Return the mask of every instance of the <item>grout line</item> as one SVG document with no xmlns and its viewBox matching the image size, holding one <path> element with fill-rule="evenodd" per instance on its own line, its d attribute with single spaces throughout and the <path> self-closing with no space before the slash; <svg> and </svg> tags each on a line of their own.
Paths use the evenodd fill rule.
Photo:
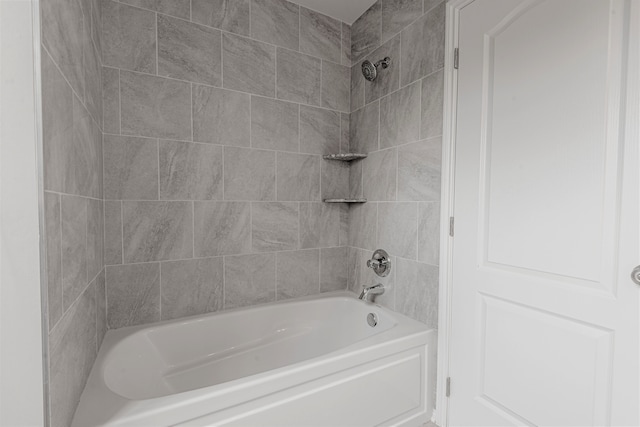
<svg viewBox="0 0 640 427">
<path fill-rule="evenodd" d="M 123 69 L 109 66 L 108 68 L 116 69 L 123 72 L 145 76 L 154 77 L 160 79 L 165 79 L 173 81 L 197 85 L 210 88 L 259 97 L 272 100 L 277 100 L 283 102 L 305 106 L 308 106 L 329 111 L 340 112 L 350 114 L 348 110 L 343 111 L 329 108 L 319 105 L 306 103 L 284 99 L 278 98 L 274 96 L 267 96 L 257 93 L 240 90 L 221 86 L 217 86 L 201 82 L 194 82 L 170 76 L 162 76 L 145 72 L 127 69 Z M 277 69 L 276 71 L 276 80 L 277 78 Z M 279 47 L 277 48 L 286 49 Z"/>
<path fill-rule="evenodd" d="M 196 256 L 189 258 L 182 258 L 158 260 L 136 262 L 105 265 L 105 269 L 110 268 L 139 265 L 158 264 L 162 262 L 175 262 L 199 260 L 205 260 L 213 258 L 232 257 L 241 257 L 272 254 L 283 253 L 289 253 L 302 251 L 306 251 L 328 249 L 336 249 L 350 246 L 345 244 L 346 245 L 327 246 L 299 249 L 291 249 L 272 251 L 255 251 L 244 253 L 239 253 L 220 255 Z"/>
</svg>

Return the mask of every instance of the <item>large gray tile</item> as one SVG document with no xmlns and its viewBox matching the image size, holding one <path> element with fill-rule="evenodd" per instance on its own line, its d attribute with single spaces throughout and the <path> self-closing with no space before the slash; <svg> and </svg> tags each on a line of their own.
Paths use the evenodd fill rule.
<svg viewBox="0 0 640 427">
<path fill-rule="evenodd" d="M 377 0 L 371 7 L 352 24 L 351 29 L 351 53 L 353 63 L 358 63 L 366 57 L 367 55 L 381 44 L 382 31 L 381 30 L 381 4 L 382 0 Z"/>
<path fill-rule="evenodd" d="M 334 248 L 324 248 L 320 250 L 320 292 L 326 292 L 339 291 L 346 290 L 348 286 L 348 247 L 336 247 Z"/>
<path fill-rule="evenodd" d="M 382 38 L 383 42 L 394 36 L 411 23 L 422 15 L 423 10 L 423 0 L 382 0 Z"/>
<path fill-rule="evenodd" d="M 349 214 L 349 245 L 364 249 L 375 250 L 377 241 L 377 203 L 366 203 L 364 204 L 356 204 L 350 207 Z"/>
<path fill-rule="evenodd" d="M 349 224 L 349 204 L 340 204 L 340 223 L 339 242 L 339 246 L 346 246 L 349 242 L 348 238 Z"/>
<path fill-rule="evenodd" d="M 323 107 L 346 112 L 350 111 L 350 83 L 351 69 L 347 66 L 336 64 L 326 61 L 322 61 L 322 92 L 321 94 Z"/>
<path fill-rule="evenodd" d="M 318 154 L 332 154 L 340 152 L 341 127 L 340 117 L 340 113 L 326 109 L 304 106 L 300 106 L 300 151 L 305 153 Z"/>
<path fill-rule="evenodd" d="M 396 275 L 398 284 L 396 310 L 409 317 L 424 323 L 430 328 L 436 329 L 438 325 L 438 279 L 439 271 L 437 267 L 409 260 L 398 258 Z"/>
<path fill-rule="evenodd" d="M 67 160 L 64 181 L 65 192 L 96 198 L 102 198 L 102 134 L 88 112 L 78 98 L 74 97 L 73 104 L 73 126 L 71 146 L 67 148 L 66 156 Z"/>
<path fill-rule="evenodd" d="M 252 203 L 252 229 L 251 233 L 252 241 L 252 248 L 254 252 L 263 252 L 285 250 L 293 250 L 298 248 L 299 230 L 299 208 L 298 203 L 292 203 L 274 202 L 270 203 L 260 202 L 258 203 Z"/>
<path fill-rule="evenodd" d="M 440 235 L 440 202 L 425 202 L 419 203 L 418 212 L 418 261 L 433 265 L 439 265 Z"/>
<path fill-rule="evenodd" d="M 277 98 L 312 105 L 321 106 L 321 100 L 321 60 L 317 58 L 282 48 L 277 48 Z"/>
<path fill-rule="evenodd" d="M 44 189 L 61 192 L 65 190 L 65 178 L 71 153 L 73 133 L 73 94 L 71 89 L 44 48 L 42 54 L 42 104 L 44 168 Z"/>
<path fill-rule="evenodd" d="M 402 48 L 401 52 L 402 68 L 401 85 L 405 85 L 423 77 L 443 67 L 444 63 L 445 12 L 445 4 L 444 2 L 434 8 L 402 32 Z"/>
<path fill-rule="evenodd" d="M 251 96 L 251 147 L 284 151 L 299 151 L 299 106 L 293 103 L 267 98 Z"/>
<path fill-rule="evenodd" d="M 282 300 L 316 294 L 320 292 L 320 251 L 316 249 L 287 252 L 281 252 L 277 253 L 277 299 Z"/>
<path fill-rule="evenodd" d="M 352 63 L 351 62 L 351 28 L 347 23 L 342 23 L 341 36 L 341 64 L 346 66 L 351 67 Z"/>
<path fill-rule="evenodd" d="M 103 104 L 103 129 L 105 133 L 120 134 L 120 93 L 119 70 L 114 68 L 103 67 L 103 96 L 102 100 Z"/>
<path fill-rule="evenodd" d="M 106 294 L 106 281 L 105 270 L 102 270 L 100 274 L 95 278 L 93 286 L 95 287 L 96 299 L 96 349 L 98 352 L 108 329 L 107 319 Z"/>
<path fill-rule="evenodd" d="M 387 250 L 390 254 L 409 259 L 417 260 L 417 204 L 405 202 L 403 203 L 380 203 L 378 209 L 378 246 Z"/>
<path fill-rule="evenodd" d="M 349 198 L 349 185 L 350 165 L 347 163 L 339 161 L 335 161 L 323 160 L 321 167 L 321 199 L 344 198 Z"/>
<path fill-rule="evenodd" d="M 370 54 L 367 59 L 374 63 L 386 57 L 390 57 L 390 62 L 386 70 L 379 66 L 378 71 L 377 78 L 372 82 L 364 80 L 365 92 L 365 103 L 369 103 L 396 90 L 400 87 L 400 71 L 401 67 L 400 60 L 400 35 L 398 35 L 385 43 Z"/>
<path fill-rule="evenodd" d="M 445 0 L 423 0 L 423 13 L 426 13 L 436 6 L 443 2 Z"/>
<path fill-rule="evenodd" d="M 166 320 L 218 311 L 223 308 L 223 257 L 210 258 L 163 262 L 161 266 L 161 319 Z"/>
<path fill-rule="evenodd" d="M 349 174 L 349 178 L 348 193 L 350 198 L 359 198 L 363 197 L 363 161 L 355 161 L 350 163 Z"/>
<path fill-rule="evenodd" d="M 251 34 L 253 38 L 269 43 L 295 50 L 299 49 L 299 6 L 293 3 L 283 0 L 252 0 L 251 7 Z"/>
<path fill-rule="evenodd" d="M 99 126 L 102 127 L 103 111 L 102 95 L 103 87 L 103 82 L 102 69 L 100 55 L 88 34 L 84 39 L 83 48 L 83 64 L 85 84 L 85 93 L 84 102 L 90 114 Z"/>
<path fill-rule="evenodd" d="M 341 113 L 341 137 L 340 152 L 345 153 L 349 152 L 350 124 L 350 114 Z"/>
<path fill-rule="evenodd" d="M 217 28 L 234 33 L 248 36 L 250 31 L 250 0 L 191 0 L 192 12 L 192 21 Z"/>
<path fill-rule="evenodd" d="M 425 139 L 428 138 L 442 135 L 443 123 L 444 82 L 444 74 L 442 69 L 422 79 L 421 130 L 421 138 Z"/>
<path fill-rule="evenodd" d="M 204 200 L 223 199 L 223 164 L 222 147 L 208 144 L 161 140 L 159 144 L 160 198 L 164 200 Z"/>
<path fill-rule="evenodd" d="M 276 293 L 276 253 L 267 253 L 259 254 L 225 257 L 224 274 L 225 285 L 224 302 L 224 308 L 228 309 L 248 306 L 275 301 Z"/>
<path fill-rule="evenodd" d="M 380 148 L 388 148 L 410 142 L 416 141 L 420 139 L 420 119 L 421 87 L 420 82 L 416 82 L 381 99 L 380 104 Z"/>
<path fill-rule="evenodd" d="M 83 2 L 79 0 L 49 0 L 41 4 L 41 14 L 42 42 L 72 87 L 80 97 L 84 97 L 83 52 L 83 41 L 85 34 L 83 30 L 83 25 L 89 25 L 88 14 L 89 10 L 83 11 Z"/>
<path fill-rule="evenodd" d="M 370 201 L 391 201 L 396 200 L 397 172 L 397 151 L 394 149 L 388 149 L 368 154 L 370 155 L 362 161 L 363 173 L 363 189 L 364 197 Z"/>
<path fill-rule="evenodd" d="M 351 67 L 350 86 L 350 111 L 353 112 L 363 107 L 365 103 L 365 83 L 366 81 L 362 73 L 361 63 L 356 63 Z"/>
<path fill-rule="evenodd" d="M 112 329 L 160 321 L 160 263 L 145 263 L 116 266 L 107 266 L 106 271 L 106 286 L 108 327 Z"/>
<path fill-rule="evenodd" d="M 378 150 L 379 128 L 379 100 L 356 111 L 351 114 L 350 131 L 350 145 L 352 152 L 361 153 L 368 153 Z"/>
<path fill-rule="evenodd" d="M 92 280 L 103 270 L 104 264 L 104 208 L 102 200 L 91 199 L 87 199 L 87 264 L 88 280 Z"/>
<path fill-rule="evenodd" d="M 50 331 L 62 316 L 63 312 L 62 262 L 61 229 L 61 215 L 60 196 L 57 194 L 46 192 L 44 194 L 44 204 L 46 243 L 47 279 L 47 302 L 49 329 Z"/>
<path fill-rule="evenodd" d="M 310 203 L 300 203 L 300 245 L 301 249 L 328 247 L 334 247 L 339 246 L 340 242 L 341 211 L 342 207 L 338 204 L 331 204 L 319 202 L 314 202 Z"/>
<path fill-rule="evenodd" d="M 360 262 L 362 257 L 360 253 L 364 251 L 355 247 L 347 246 L 347 271 L 348 285 L 347 290 L 348 290 L 354 293 L 359 294 L 362 288 L 362 283 L 361 276 L 362 268 Z"/>
<path fill-rule="evenodd" d="M 196 257 L 204 257 L 247 253 L 251 252 L 251 208 L 249 203 L 237 202 L 195 202 L 194 209 L 195 240 L 194 244 Z"/>
<path fill-rule="evenodd" d="M 195 141 L 234 146 L 250 146 L 250 95 L 238 92 L 204 86 L 193 85 L 193 136 Z"/>
<path fill-rule="evenodd" d="M 102 57 L 104 65 L 129 70 L 151 73 L 156 73 L 156 13 L 143 10 L 110 0 L 104 0 L 103 5 L 103 48 Z"/>
<path fill-rule="evenodd" d="M 65 90 L 58 79 L 60 75 L 54 74 L 55 78 L 50 80 L 45 76 L 43 109 L 44 159 L 45 189 L 66 193 L 98 198 L 102 198 L 102 135 L 98 127 L 80 101 L 69 89 Z M 60 95 L 59 99 L 49 97 L 53 95 Z M 70 108 L 65 113 L 60 110 Z"/>
<path fill-rule="evenodd" d="M 237 90 L 270 97 L 275 97 L 276 77 L 276 50 L 274 46 L 229 34 L 223 34 L 223 70 L 224 80 L 223 84 L 225 88 Z"/>
<path fill-rule="evenodd" d="M 144 200 L 158 200 L 158 141 L 154 139 L 107 135 L 104 136 L 104 166 L 105 171 L 104 184 L 104 194 L 106 199 L 117 200 L 123 199 Z"/>
<path fill-rule="evenodd" d="M 95 44 L 98 54 L 99 52 L 98 58 L 100 58 L 100 62 L 101 64 L 102 50 L 102 0 L 90 0 L 91 8 L 90 20 L 91 28 L 91 37 Z"/>
<path fill-rule="evenodd" d="M 158 45 L 158 75 L 217 86 L 222 86 L 221 47 L 221 31 L 205 26 L 195 24 L 178 19 L 158 15 L 157 41 Z"/>
<path fill-rule="evenodd" d="M 174 80 L 128 72 L 121 72 L 121 123 L 122 133 L 139 136 L 147 136 L 174 139 L 190 140 L 192 135 L 191 124 L 191 89 L 189 83 Z"/>
<path fill-rule="evenodd" d="M 440 201 L 441 174 L 441 139 L 440 137 L 405 145 L 398 148 L 398 200 L 431 201 Z"/>
<path fill-rule="evenodd" d="M 105 218 L 105 230 L 104 247 L 105 265 L 113 265 L 122 264 L 122 207 L 122 201 L 105 201 L 105 210 L 104 214 Z"/>
<path fill-rule="evenodd" d="M 320 194 L 321 164 L 322 158 L 319 156 L 291 153 L 283 153 L 279 152 L 277 155 L 277 174 L 276 178 L 277 186 L 277 199 L 281 201 L 320 201 Z"/>
<path fill-rule="evenodd" d="M 51 414 L 50 414 L 51 427 L 65 427 L 70 425 L 76 408 L 96 357 L 96 313 L 95 290 L 89 287 L 68 310 L 57 325 L 49 334 L 49 389 Z"/>
<path fill-rule="evenodd" d="M 62 263 L 63 311 L 66 311 L 82 292 L 88 284 L 87 273 L 87 199 L 81 197 L 62 195 L 61 200 L 62 250 Z"/>
<path fill-rule="evenodd" d="M 303 7 L 300 7 L 300 51 L 322 59 L 328 60 L 339 64 L 341 60 L 341 49 L 342 23 L 335 19 Z"/>
<path fill-rule="evenodd" d="M 160 13 L 185 19 L 189 19 L 190 15 L 190 0 L 121 0 L 122 2 L 138 7 L 155 11 Z"/>
<path fill-rule="evenodd" d="M 276 192 L 276 152 L 244 148 L 224 147 L 224 195 L 226 200 L 275 200 Z"/>
<path fill-rule="evenodd" d="M 123 205 L 123 229 L 124 263 L 131 263 L 189 258 L 193 256 L 193 221 L 192 202 L 157 202 L 143 201 L 139 202 L 125 201 Z"/>
</svg>

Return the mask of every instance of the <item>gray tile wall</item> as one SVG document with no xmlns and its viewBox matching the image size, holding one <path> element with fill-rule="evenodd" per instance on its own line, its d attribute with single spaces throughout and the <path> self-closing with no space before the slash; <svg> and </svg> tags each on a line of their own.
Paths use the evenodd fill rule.
<svg viewBox="0 0 640 427">
<path fill-rule="evenodd" d="M 387 292 L 378 299 L 380 303 L 433 327 L 437 327 L 441 139 L 442 128 L 445 9 L 443 0 L 379 0 L 351 26 L 351 38 L 353 63 L 350 82 L 351 102 L 350 142 L 352 150 L 370 153 L 367 158 L 351 166 L 349 183 L 351 197 L 364 196 L 370 201 L 364 205 L 351 206 L 349 213 L 348 281 L 350 289 L 358 293 L 362 286 L 382 282 L 388 287 Z M 383 248 L 392 255 L 393 269 L 389 277 L 381 279 L 364 265 L 376 248 Z M 366 59 L 375 62 L 385 56 L 391 56 L 391 67 L 380 71 L 378 79 L 373 82 L 365 81 L 360 71 L 361 62 Z"/>
<path fill-rule="evenodd" d="M 104 0 L 103 26 L 104 154 L 104 199 L 107 323 L 115 328 L 347 288 L 347 243 L 348 207 L 322 204 L 322 199 L 348 193 L 348 169 L 322 160 L 322 154 L 349 150 L 351 38 L 349 25 L 283 0 L 194 0 L 190 1 Z"/>
<path fill-rule="evenodd" d="M 88 376 L 107 328 L 104 254 L 103 147 L 103 115 L 110 116 L 110 109 L 103 110 L 103 80 L 113 81 L 112 77 L 103 75 L 101 48 L 102 42 L 102 12 L 99 0 L 46 0 L 41 2 L 41 36 L 44 170 L 44 201 L 47 273 L 48 375 L 49 420 L 52 427 L 65 427 L 70 424 Z"/>
</svg>

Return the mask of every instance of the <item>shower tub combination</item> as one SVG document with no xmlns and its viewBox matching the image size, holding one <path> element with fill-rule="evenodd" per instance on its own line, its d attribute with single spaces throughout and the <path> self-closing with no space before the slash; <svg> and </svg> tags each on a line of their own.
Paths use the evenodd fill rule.
<svg viewBox="0 0 640 427">
<path fill-rule="evenodd" d="M 435 332 L 420 323 L 376 305 L 358 300 L 346 291 L 319 296 L 148 325 L 118 329 L 107 333 L 89 378 L 74 419 L 73 426 L 400 426 L 422 426 L 432 416 L 435 373 Z"/>
</svg>

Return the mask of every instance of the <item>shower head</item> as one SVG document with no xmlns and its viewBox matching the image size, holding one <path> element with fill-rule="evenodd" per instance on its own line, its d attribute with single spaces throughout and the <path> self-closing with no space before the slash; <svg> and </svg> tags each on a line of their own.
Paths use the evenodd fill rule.
<svg viewBox="0 0 640 427">
<path fill-rule="evenodd" d="M 370 81 L 374 81 L 377 77 L 377 73 L 378 67 L 382 67 L 382 69 L 386 69 L 389 65 L 391 60 L 390 57 L 385 57 L 385 58 L 376 62 L 375 64 L 368 60 L 365 60 L 362 64 L 362 73 L 366 80 Z"/>
</svg>

